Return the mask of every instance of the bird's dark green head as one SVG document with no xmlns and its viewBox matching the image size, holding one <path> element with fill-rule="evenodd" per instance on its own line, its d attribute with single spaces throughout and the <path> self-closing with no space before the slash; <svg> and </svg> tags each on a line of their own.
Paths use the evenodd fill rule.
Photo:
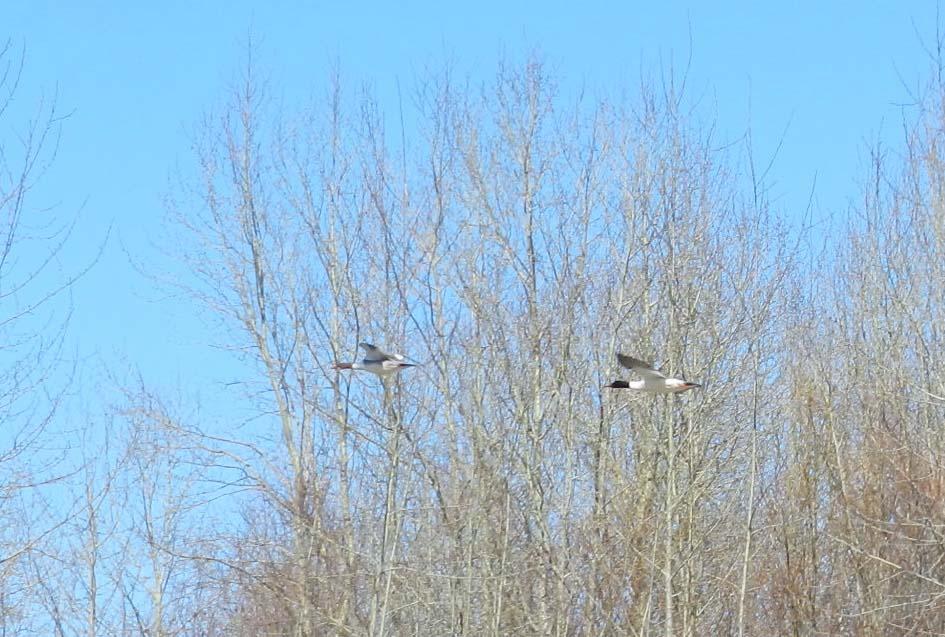
<svg viewBox="0 0 945 637">
<path fill-rule="evenodd" d="M 629 385 L 628 381 L 621 380 L 617 380 L 604 386 L 605 388 L 622 389 L 628 389 Z"/>
</svg>

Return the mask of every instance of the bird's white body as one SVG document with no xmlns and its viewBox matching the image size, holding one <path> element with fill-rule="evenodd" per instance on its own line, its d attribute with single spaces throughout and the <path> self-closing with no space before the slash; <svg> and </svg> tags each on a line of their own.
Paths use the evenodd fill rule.
<svg viewBox="0 0 945 637">
<path fill-rule="evenodd" d="M 406 366 L 401 361 L 391 360 L 373 360 L 363 359 L 362 361 L 350 363 L 349 369 L 366 371 L 381 376 L 389 376 L 401 370 Z"/>
<path fill-rule="evenodd" d="M 696 385 L 674 378 L 665 378 L 661 379 L 649 379 L 628 381 L 627 384 L 629 389 L 651 393 L 677 393 L 691 389 Z"/>
</svg>

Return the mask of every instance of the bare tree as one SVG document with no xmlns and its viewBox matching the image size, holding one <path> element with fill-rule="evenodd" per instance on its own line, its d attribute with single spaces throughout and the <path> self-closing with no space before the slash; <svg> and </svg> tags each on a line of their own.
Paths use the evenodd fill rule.
<svg viewBox="0 0 945 637">
<path fill-rule="evenodd" d="M 777 214 L 750 140 L 720 140 L 711 116 L 684 91 L 685 80 L 667 69 L 618 102 L 568 90 L 539 56 L 501 64 L 493 80 L 476 85 L 451 67 L 419 77 L 396 114 L 382 111 L 369 90 L 347 93 L 337 72 L 321 97 L 298 109 L 281 104 L 250 54 L 243 74 L 193 134 L 194 163 L 169 198 L 173 278 L 167 280 L 196 302 L 236 364 L 209 410 L 176 403 L 140 379 L 126 389 L 106 447 L 75 476 L 71 511 L 57 518 L 40 488 L 63 469 L 27 464 L 55 413 L 56 399 L 33 400 L 58 364 L 58 352 L 23 326 L 27 311 L 50 308 L 59 286 L 42 287 L 67 227 L 34 269 L 9 256 L 30 242 L 26 198 L 59 121 L 51 113 L 25 137 L 25 156 L 2 146 L 6 251 L 0 259 L 0 295 L 6 317 L 3 417 L 15 425 L 0 455 L 2 522 L 20 515 L 28 524 L 0 526 L 0 618 L 6 634 L 292 635 L 473 635 L 936 634 L 942 632 L 945 460 L 939 429 L 945 407 L 942 369 L 945 262 L 942 138 L 945 88 L 934 82 L 900 158 L 876 149 L 864 198 L 823 250 L 814 250 Z M 657 397 L 602 388 L 617 373 L 616 351 L 626 351 L 705 385 L 699 392 Z M 388 379 L 333 369 L 365 340 L 403 351 L 420 365 Z M 43 533 L 55 526 L 68 532 L 54 541 Z"/>
<path fill-rule="evenodd" d="M 63 276 L 59 261 L 75 221 L 58 218 L 54 208 L 37 201 L 32 192 L 55 157 L 62 119 L 54 97 L 40 99 L 27 122 L 13 121 L 21 88 L 25 56 L 9 40 L 0 46 L 0 243 L 0 422 L 4 423 L 0 431 L 0 627 L 6 635 L 32 630 L 34 619 L 28 611 L 31 587 L 27 555 L 64 521 L 69 506 L 51 505 L 43 491 L 54 486 L 69 470 L 61 452 L 47 452 L 45 444 L 72 374 L 62 350 L 69 313 L 68 291 L 76 276 Z"/>
<path fill-rule="evenodd" d="M 633 106 L 562 96 L 546 63 L 502 66 L 494 83 L 476 88 L 450 70 L 422 79 L 412 97 L 421 135 L 395 134 L 368 94 L 350 102 L 334 77 L 324 101 L 297 113 L 278 110 L 251 62 L 220 114 L 209 116 L 195 138 L 198 170 L 173 197 L 178 255 L 199 281 L 187 286 L 246 365 L 245 379 L 232 386 L 252 414 L 236 427 L 166 419 L 165 426 L 240 490 L 243 527 L 200 544 L 190 559 L 219 565 L 239 583 L 216 593 L 234 604 L 227 634 L 585 634 L 625 629 L 635 634 L 701 634 L 712 630 L 752 632 L 757 516 L 774 476 L 768 448 L 785 395 L 776 389 L 795 244 L 765 201 L 763 178 L 720 147 L 669 81 L 658 91 L 646 86 Z M 618 348 L 658 356 L 677 371 L 709 380 L 705 394 L 665 400 L 602 393 Z M 424 364 L 385 385 L 369 376 L 341 376 L 329 366 L 367 339 L 401 347 Z"/>
</svg>

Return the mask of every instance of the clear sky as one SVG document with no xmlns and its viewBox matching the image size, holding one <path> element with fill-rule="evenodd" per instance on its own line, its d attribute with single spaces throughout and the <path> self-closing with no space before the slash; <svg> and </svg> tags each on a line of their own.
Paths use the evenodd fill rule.
<svg viewBox="0 0 945 637">
<path fill-rule="evenodd" d="M 6 0 L 0 9 L 0 37 L 25 48 L 26 68 L 19 102 L 3 122 L 5 139 L 20 113 L 25 119 L 40 95 L 57 92 L 61 110 L 70 111 L 55 164 L 33 195 L 33 206 L 57 205 L 64 216 L 82 210 L 66 269 L 77 268 L 113 228 L 102 260 L 75 288 L 70 344 L 82 355 L 139 365 L 151 381 L 196 385 L 222 370 L 202 372 L 211 354 L 206 345 L 213 340 L 185 302 L 166 298 L 129 266 L 127 252 L 149 262 L 156 257 L 149 240 L 161 231 L 164 197 L 172 168 L 190 157 L 186 131 L 221 95 L 241 60 L 248 32 L 261 43 L 262 60 L 289 95 L 318 88 L 334 58 L 352 83 L 371 82 L 384 100 L 398 81 L 407 85 L 418 71 L 449 58 L 461 69 L 491 73 L 499 56 L 539 49 L 557 69 L 565 86 L 583 83 L 604 92 L 657 70 L 661 61 L 682 68 L 691 55 L 689 88 L 717 113 L 722 134 L 734 139 L 751 124 L 758 158 L 769 160 L 783 134 L 783 146 L 770 174 L 776 205 L 789 214 L 801 213 L 816 178 L 816 203 L 819 214 L 842 212 L 857 194 L 867 143 L 879 136 L 898 144 L 903 107 L 918 84 L 927 78 L 930 61 L 919 39 L 935 39 L 935 2 L 810 1 L 776 2 L 574 2 L 540 1 L 420 2 L 183 1 L 141 2 Z"/>
</svg>

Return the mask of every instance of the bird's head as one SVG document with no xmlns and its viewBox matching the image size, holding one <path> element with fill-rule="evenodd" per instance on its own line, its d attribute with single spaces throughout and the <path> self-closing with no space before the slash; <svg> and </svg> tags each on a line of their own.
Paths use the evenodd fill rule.
<svg viewBox="0 0 945 637">
<path fill-rule="evenodd" d="M 621 380 L 617 380 L 603 386 L 605 388 L 620 389 L 628 389 L 629 385 L 628 381 Z"/>
</svg>

